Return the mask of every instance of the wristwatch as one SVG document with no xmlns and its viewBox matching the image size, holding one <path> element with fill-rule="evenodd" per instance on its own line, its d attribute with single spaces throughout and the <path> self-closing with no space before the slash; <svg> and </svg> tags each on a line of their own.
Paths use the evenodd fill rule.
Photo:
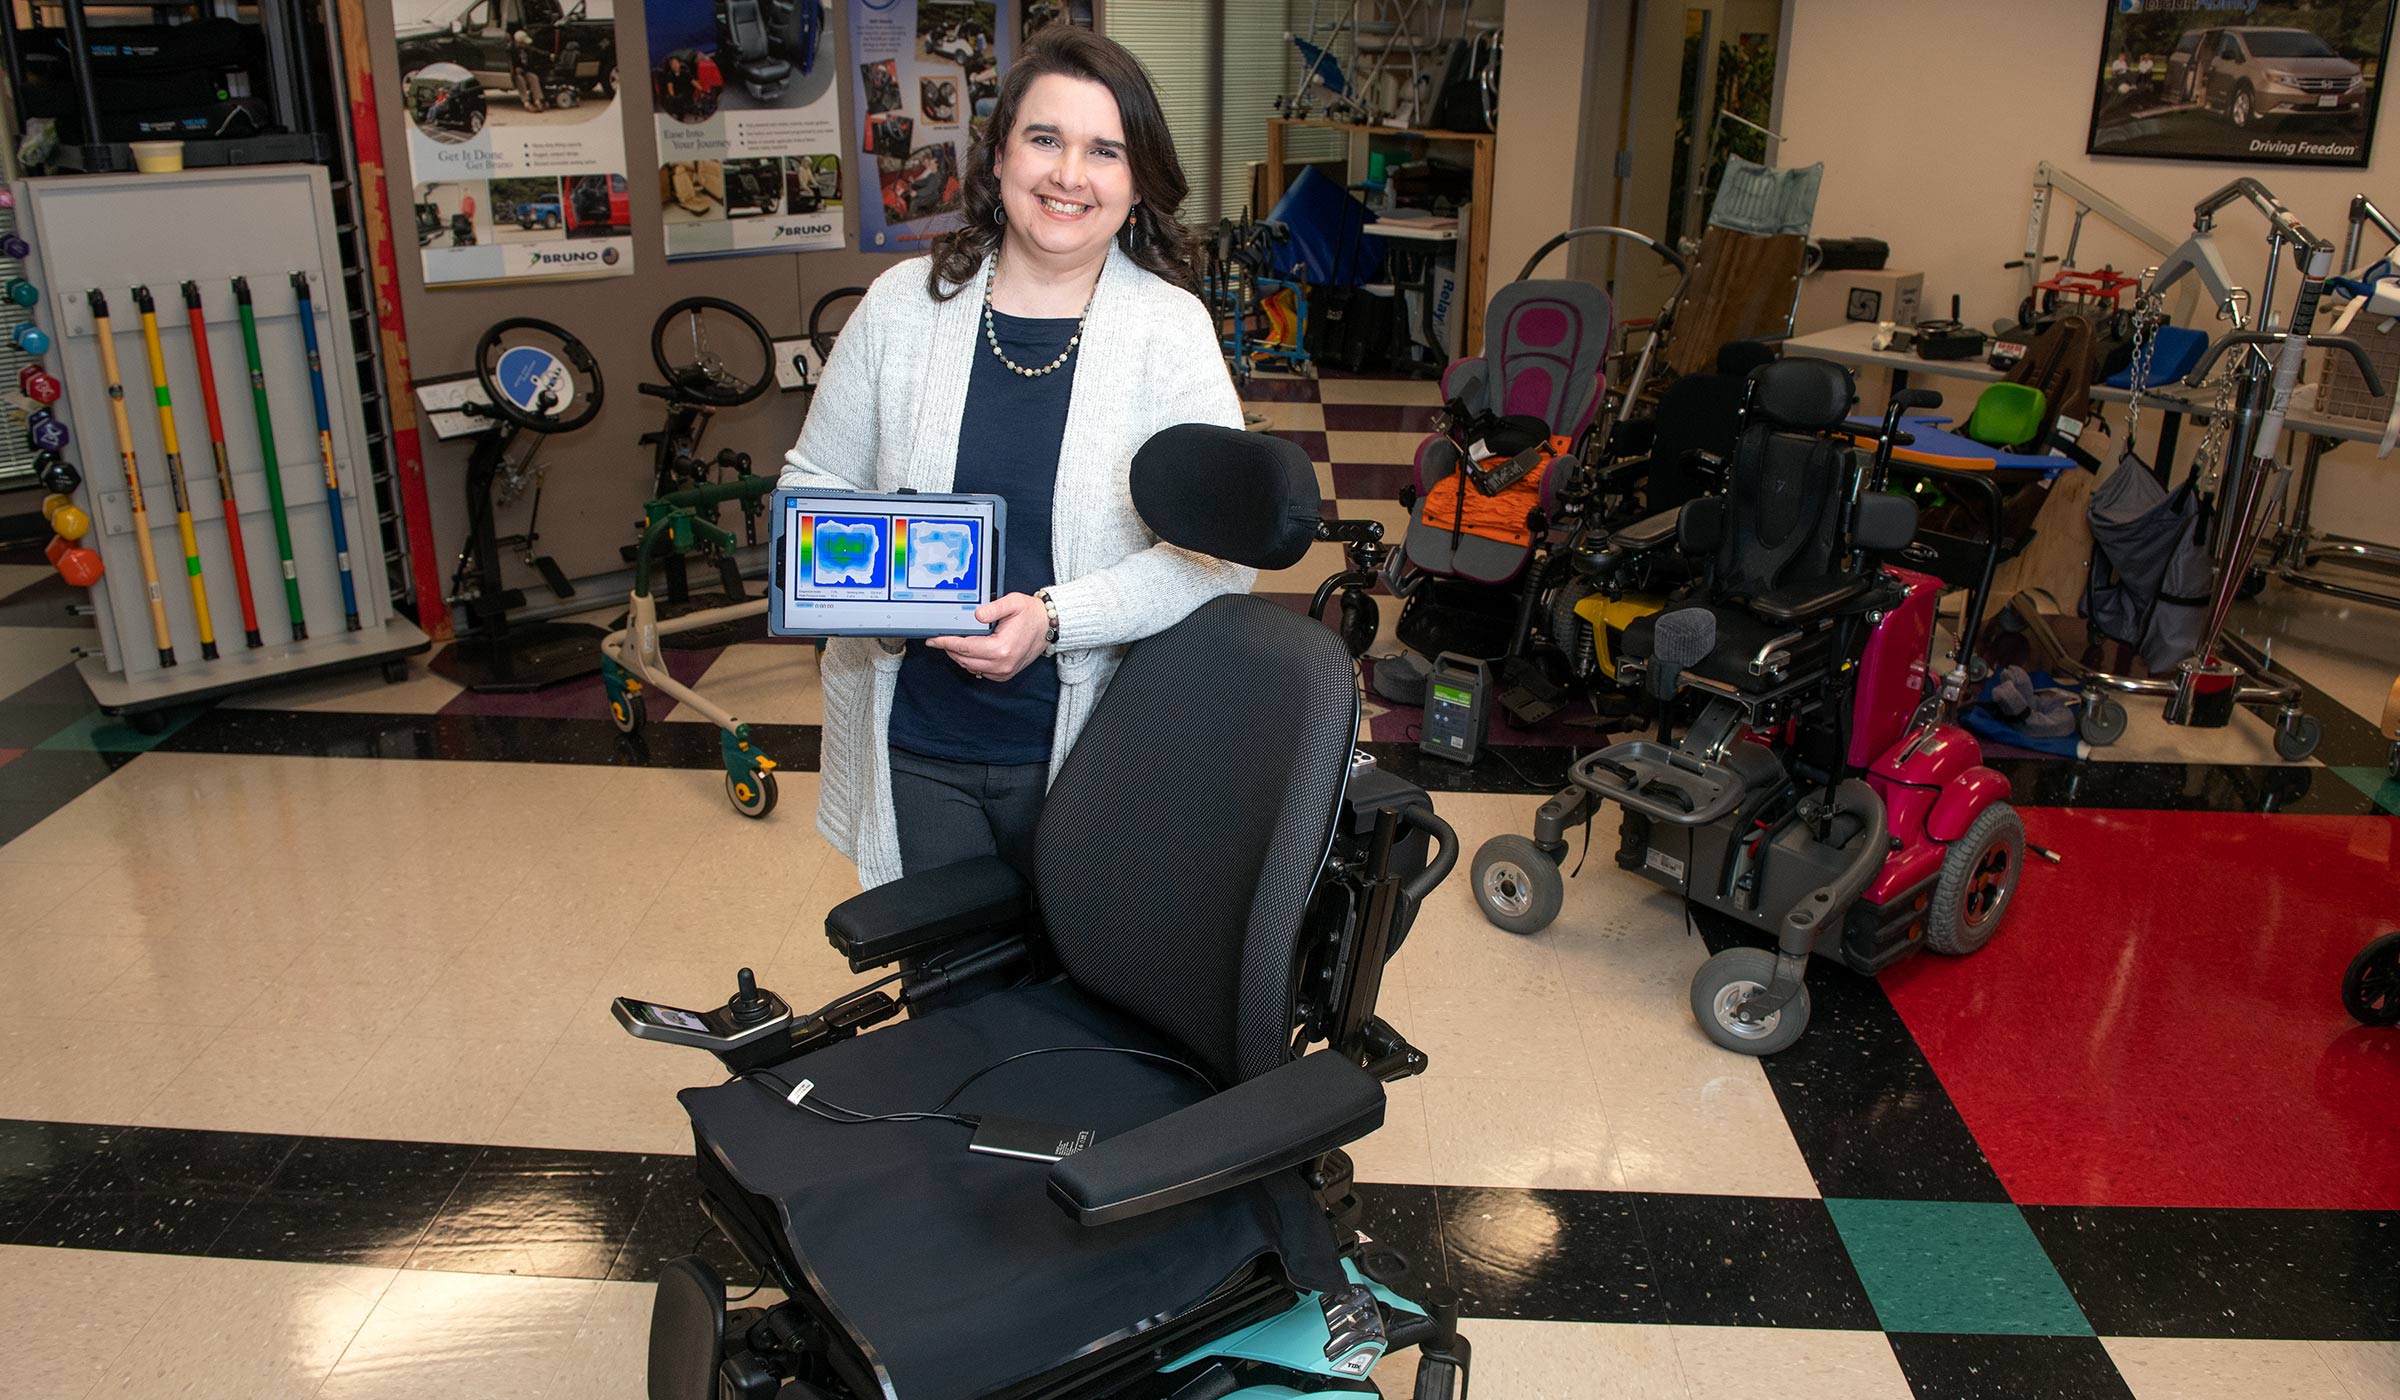
<svg viewBox="0 0 2400 1400">
<path fill-rule="evenodd" d="M 1059 640 L 1060 628 L 1058 611 L 1055 602 L 1047 588 L 1036 591 L 1035 597 L 1043 604 L 1047 621 L 1045 645 L 1055 647 Z"/>
</svg>

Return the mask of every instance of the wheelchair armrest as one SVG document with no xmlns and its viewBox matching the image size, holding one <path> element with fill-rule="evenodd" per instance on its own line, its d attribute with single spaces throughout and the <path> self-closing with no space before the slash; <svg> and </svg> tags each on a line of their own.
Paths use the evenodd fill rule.
<svg viewBox="0 0 2400 1400">
<path fill-rule="evenodd" d="M 1674 507 L 1656 513 L 1611 532 L 1607 541 L 1609 548 L 1633 551 L 1643 551 L 1665 545 L 1676 539 L 1683 507 Z"/>
<path fill-rule="evenodd" d="M 1678 521 L 1677 537 L 1681 548 L 1686 553 L 1698 555 L 1714 554 L 1722 541 L 1726 514 L 1724 501 L 1717 497 L 1702 497 L 1689 502 L 1682 508 Z"/>
<path fill-rule="evenodd" d="M 985 855 L 910 876 L 854 896 L 835 907 L 826 917 L 827 940 L 847 957 L 852 971 L 859 972 L 992 928 L 1020 921 L 1030 908 L 1030 891 L 1019 873 L 996 855 Z"/>
<path fill-rule="evenodd" d="M 1773 622 L 1792 623 L 1808 619 L 1853 600 L 1866 592 L 1872 581 L 1867 575 L 1833 575 L 1818 579 L 1801 581 L 1745 600 L 1746 609 Z"/>
<path fill-rule="evenodd" d="M 1056 1163 L 1047 1178 L 1052 1199 L 1085 1226 L 1108 1224 L 1192 1201 L 1301 1165 L 1376 1130 L 1383 1123 L 1385 1103 L 1382 1082 L 1331 1048 L 1322 1049 Z"/>
</svg>

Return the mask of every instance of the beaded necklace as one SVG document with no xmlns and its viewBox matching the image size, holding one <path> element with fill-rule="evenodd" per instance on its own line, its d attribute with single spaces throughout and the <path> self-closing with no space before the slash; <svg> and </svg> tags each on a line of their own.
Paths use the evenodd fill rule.
<svg viewBox="0 0 2400 1400">
<path fill-rule="evenodd" d="M 1076 330 L 1058 356 L 1048 364 L 1039 368 L 1030 368 L 1016 363 L 1003 350 L 996 332 L 992 294 L 998 259 L 997 252 L 987 261 L 984 295 L 984 326 L 991 351 L 1008 368 L 1024 377 L 1042 377 L 1062 367 L 1077 348 L 1091 307 L 1090 298 L 1078 319 Z M 1098 288 L 1095 281 L 1094 298 Z"/>
</svg>

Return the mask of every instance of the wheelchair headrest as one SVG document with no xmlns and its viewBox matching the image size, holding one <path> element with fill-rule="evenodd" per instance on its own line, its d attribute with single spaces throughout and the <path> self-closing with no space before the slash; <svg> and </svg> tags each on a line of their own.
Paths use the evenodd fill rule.
<svg viewBox="0 0 2400 1400">
<path fill-rule="evenodd" d="M 1826 360 L 1800 357 L 1775 361 L 1752 370 L 1748 377 L 1757 392 L 1753 403 L 1757 411 L 1780 426 L 1803 431 L 1827 431 L 1839 426 L 1850 412 L 1856 400 L 1855 382 L 1847 368 Z"/>
<path fill-rule="evenodd" d="M 1131 497 L 1144 523 L 1164 541 L 1200 553 L 1265 571 L 1299 564 L 1313 540 L 1321 517 L 1321 496 L 1313 467 L 1304 450 L 1285 439 L 1212 425 L 1182 424 L 1155 433 L 1134 455 L 1130 477 Z"/>
</svg>

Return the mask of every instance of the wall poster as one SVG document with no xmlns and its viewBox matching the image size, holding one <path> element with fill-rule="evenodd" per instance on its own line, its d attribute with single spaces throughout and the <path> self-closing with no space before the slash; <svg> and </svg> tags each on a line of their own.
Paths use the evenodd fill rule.
<svg viewBox="0 0 2400 1400">
<path fill-rule="evenodd" d="M 2392 0 L 2317 0 L 2313 3 L 2269 3 L 2265 0 L 2109 0 L 2087 152 L 2091 154 L 2300 166 L 2365 167 L 2369 156 L 2392 25 Z"/>
<path fill-rule="evenodd" d="M 843 246 L 844 155 L 826 0 L 647 0 L 645 15 L 652 65 L 649 79 L 658 137 L 658 192 L 669 260 L 755 252 L 833 248 Z"/>
<path fill-rule="evenodd" d="M 1000 78 L 1012 55 L 1033 32 L 1051 23 L 1070 22 L 1089 28 L 1092 22 L 1089 0 L 850 0 L 854 108 L 859 120 L 852 148 L 861 158 L 859 245 L 864 252 L 904 252 L 956 226 L 966 152 L 997 102 Z"/>
<path fill-rule="evenodd" d="M 626 155 L 616 103 L 619 89 L 613 0 L 393 0 L 402 94 L 410 124 L 408 147 L 420 253 L 427 286 L 629 274 L 633 271 Z"/>
</svg>

